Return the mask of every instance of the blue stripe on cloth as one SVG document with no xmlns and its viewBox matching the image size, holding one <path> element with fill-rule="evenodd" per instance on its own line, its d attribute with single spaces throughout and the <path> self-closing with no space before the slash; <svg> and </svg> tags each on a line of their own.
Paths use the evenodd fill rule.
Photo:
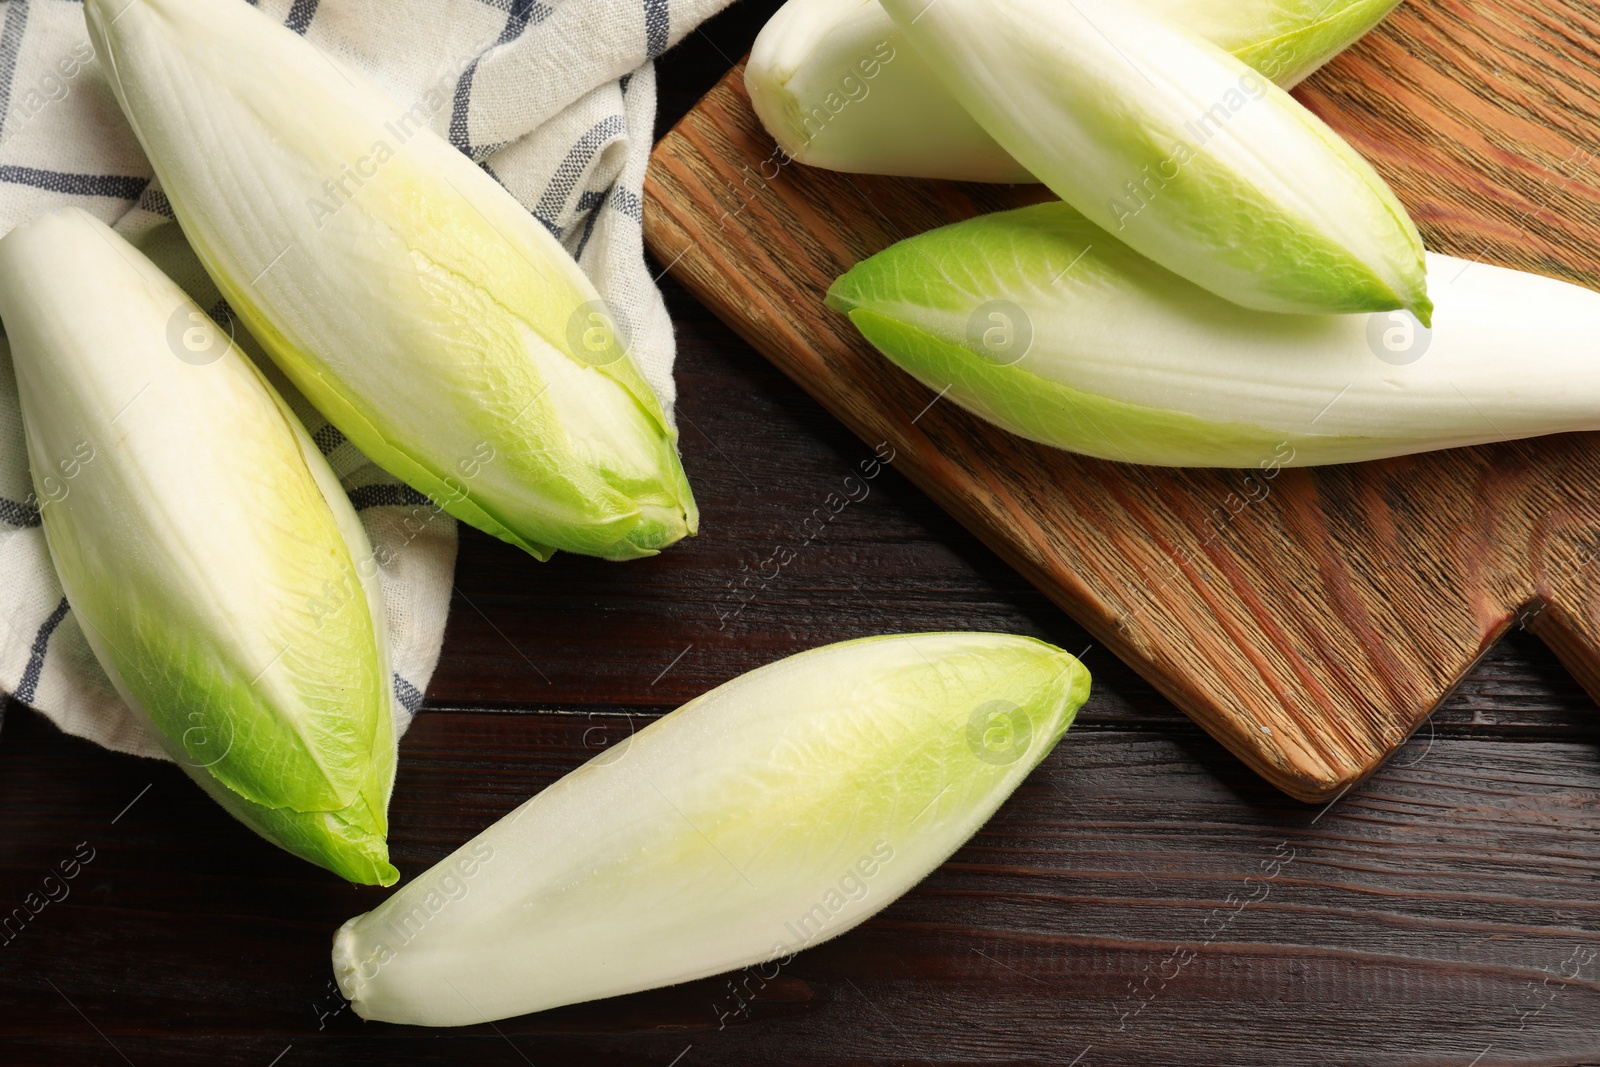
<svg viewBox="0 0 1600 1067">
<path fill-rule="evenodd" d="M 617 210 L 638 222 L 642 223 L 642 202 L 639 196 L 619 186 L 612 193 L 612 204 Z"/>
<path fill-rule="evenodd" d="M 28 10 L 27 0 L 15 0 L 8 6 L 3 29 L 0 33 L 0 133 L 4 130 L 4 116 L 8 113 L 17 60 L 26 25 Z"/>
<path fill-rule="evenodd" d="M 415 714 L 420 708 L 424 700 L 424 694 L 411 683 L 397 673 L 393 673 L 393 685 L 395 694 L 400 703 L 408 712 Z"/>
<path fill-rule="evenodd" d="M 169 200 L 161 189 L 148 186 L 141 195 L 139 205 L 143 209 L 166 218 L 175 220 L 175 213 Z"/>
<path fill-rule="evenodd" d="M 41 675 L 50 638 L 70 609 L 64 596 L 59 604 L 38 630 L 31 649 L 29 659 L 15 694 L 16 699 L 24 703 L 30 703 L 36 694 L 37 686 Z"/>
<path fill-rule="evenodd" d="M 475 155 L 469 136 L 469 112 L 471 91 L 480 57 L 474 59 L 460 77 L 454 95 L 448 138 L 450 143 L 469 156 Z M 554 9 L 538 0 L 511 0 L 506 23 L 492 48 L 506 44 L 520 36 L 530 24 L 537 25 L 549 17 Z"/>
<path fill-rule="evenodd" d="M 524 0 L 476 0 L 482 5 L 506 12 L 514 12 Z M 533 10 L 532 24 L 539 24 L 553 12 L 554 8 L 535 0 L 532 5 Z"/>
<path fill-rule="evenodd" d="M 32 528 L 41 526 L 40 511 L 33 505 L 0 498 L 0 522 L 16 528 Z"/>
<path fill-rule="evenodd" d="M 297 33 L 303 36 L 306 32 L 312 19 L 316 13 L 319 0 L 294 0 L 285 21 L 286 26 Z"/>
<path fill-rule="evenodd" d="M 530 24 L 536 25 L 543 22 L 553 12 L 553 8 L 537 0 L 513 0 L 509 13 L 508 22 L 496 44 L 505 44 L 521 35 Z"/>
<path fill-rule="evenodd" d="M 335 427 L 330 424 L 322 427 L 311 435 L 314 442 L 322 455 L 327 456 L 346 442 L 347 438 Z"/>
<path fill-rule="evenodd" d="M 573 254 L 574 259 L 580 259 L 592 235 L 600 213 L 594 209 L 604 203 L 606 193 L 585 190 L 578 201 L 577 210 L 581 213 L 587 213 L 583 233 Z"/>
<path fill-rule="evenodd" d="M 627 131 L 623 115 L 615 114 L 606 117 L 581 136 L 558 166 L 534 210 L 534 215 L 548 219 L 557 219 L 568 198 L 603 143 L 613 138 L 621 136 Z"/>
<path fill-rule="evenodd" d="M 644 0 L 644 12 L 647 58 L 654 59 L 663 53 L 668 46 L 670 22 L 669 0 Z"/>
<path fill-rule="evenodd" d="M 52 171 L 12 165 L 0 166 L 0 182 L 30 186 L 68 195 L 105 197 L 133 201 L 139 198 L 151 179 L 144 177 L 105 175 L 90 175 Z"/>
<path fill-rule="evenodd" d="M 348 494 L 353 507 L 358 511 L 381 506 L 422 506 L 433 507 L 433 503 L 427 496 L 408 486 L 402 485 L 376 484 L 354 488 Z"/>
<path fill-rule="evenodd" d="M 453 103 L 448 135 L 450 143 L 465 154 L 471 155 L 471 148 L 468 134 L 468 113 L 472 83 L 474 78 L 479 60 L 475 58 L 462 74 L 456 87 Z"/>
</svg>

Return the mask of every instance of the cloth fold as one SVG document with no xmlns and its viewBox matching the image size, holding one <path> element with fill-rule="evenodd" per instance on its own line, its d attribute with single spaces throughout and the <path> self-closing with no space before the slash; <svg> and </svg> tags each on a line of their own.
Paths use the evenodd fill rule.
<svg viewBox="0 0 1600 1067">
<path fill-rule="evenodd" d="M 656 113 L 653 59 L 730 0 L 276 0 L 261 0 L 255 5 L 367 77 L 496 177 L 575 256 L 607 302 L 645 377 L 671 413 L 675 349 L 670 320 L 643 258 L 642 188 Z M 0 0 L 0 233 L 53 208 L 72 203 L 105 220 L 139 246 L 176 236 L 171 208 L 116 104 L 86 32 L 82 4 L 68 0 Z M 63 596 L 48 554 L 32 489 L 10 356 L 0 345 L 0 688 L 69 732 L 121 752 L 161 758 L 165 755 L 120 700 L 91 652 Z M 372 464 L 269 367 L 272 376 L 342 480 L 381 559 L 398 730 L 407 728 L 438 662 L 450 599 L 456 548 L 456 524 L 421 496 Z M 196 261 L 172 273 L 203 307 L 229 314 Z"/>
</svg>

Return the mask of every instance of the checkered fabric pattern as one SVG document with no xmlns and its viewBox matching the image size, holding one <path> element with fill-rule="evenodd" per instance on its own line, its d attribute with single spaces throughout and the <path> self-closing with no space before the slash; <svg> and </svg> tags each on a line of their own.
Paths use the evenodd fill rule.
<svg viewBox="0 0 1600 1067">
<path fill-rule="evenodd" d="M 264 11 L 367 75 L 407 110 L 422 105 L 435 130 L 499 179 L 577 258 L 628 333 L 635 359 L 669 411 L 674 399 L 672 326 L 643 257 L 642 187 L 655 114 L 654 58 L 730 0 L 298 0 L 253 0 Z M 107 221 L 137 244 L 158 227 L 177 225 L 139 145 L 119 112 L 86 32 L 82 4 L 73 0 L 0 0 L 0 234 L 44 211 L 72 203 Z M 164 755 L 119 699 L 90 651 L 55 578 L 32 493 L 10 355 L 0 350 L 0 687 L 71 733 L 119 751 L 160 758 Z M 449 605 L 456 548 L 456 526 L 413 491 L 377 468 L 275 374 L 277 382 L 346 486 L 381 557 L 394 559 L 382 572 L 390 636 L 397 727 L 408 726 L 436 666 Z M 190 277 L 174 277 L 204 306 L 228 314 L 196 263 Z M 431 517 L 419 534 L 416 517 Z"/>
</svg>

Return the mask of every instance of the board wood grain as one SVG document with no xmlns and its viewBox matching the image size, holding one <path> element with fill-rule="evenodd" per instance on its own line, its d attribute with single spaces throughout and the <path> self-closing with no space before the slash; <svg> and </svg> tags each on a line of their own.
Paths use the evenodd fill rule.
<svg viewBox="0 0 1600 1067">
<path fill-rule="evenodd" d="M 1357 465 L 1277 472 L 1160 470 L 1090 460 L 1016 439 L 944 401 L 884 360 L 821 301 L 828 284 L 851 265 L 902 238 L 952 221 L 1041 199 L 1039 188 L 966 185 L 838 174 L 786 162 L 752 115 L 737 66 L 656 147 L 646 184 L 645 233 L 651 251 L 692 293 L 874 448 L 881 444 L 907 476 L 1249 765 L 1295 798 L 1323 801 L 1351 787 L 1394 751 L 1509 629 L 1523 624 L 1541 636 L 1592 695 L 1600 692 L 1600 499 L 1600 435 L 1574 435 Z M 1591 4 L 1410 0 L 1375 33 L 1300 88 L 1298 96 L 1370 158 L 1411 210 L 1431 249 L 1600 286 L 1600 181 L 1586 146 L 1600 119 L 1600 11 Z"/>
</svg>

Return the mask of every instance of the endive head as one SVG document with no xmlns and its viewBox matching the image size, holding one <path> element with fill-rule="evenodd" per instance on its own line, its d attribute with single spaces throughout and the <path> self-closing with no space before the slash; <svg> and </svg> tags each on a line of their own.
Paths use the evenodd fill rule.
<svg viewBox="0 0 1600 1067">
<path fill-rule="evenodd" d="M 389 884 L 398 876 L 386 857 L 386 808 L 394 770 L 394 735 L 375 565 L 359 522 L 333 475 L 290 411 L 223 331 L 143 255 L 86 212 L 71 207 L 16 228 L 0 241 L 0 313 L 13 351 L 30 463 L 47 541 L 64 591 L 97 657 L 126 701 L 191 777 L 247 826 L 292 852 L 357 882 Z"/>
<path fill-rule="evenodd" d="M 1297 316 L 1251 311 L 1210 294 L 1121 245 L 1065 204 L 1052 203 L 976 218 L 909 238 L 858 264 L 834 283 L 827 297 L 881 352 L 940 394 L 1020 436 L 1101 458 L 1143 464 L 1256 468 L 1348 462 L 1600 426 L 1600 366 L 1587 357 L 1600 319 L 1600 294 L 1576 286 L 1501 268 L 1431 255 L 1429 277 L 1440 307 L 1431 331 L 1401 312 L 1337 316 Z"/>
<path fill-rule="evenodd" d="M 556 238 L 490 176 L 434 133 L 430 124 L 448 101 L 438 92 L 401 104 L 247 3 L 225 0 L 87 0 L 87 21 L 119 102 L 152 163 L 191 243 L 235 311 L 305 396 L 367 455 L 461 519 L 543 557 L 557 548 L 614 558 L 646 556 L 694 531 L 698 518 L 665 413 L 629 354 L 615 315 Z"/>
<path fill-rule="evenodd" d="M 1403 206 L 1369 164 L 1322 121 L 1265 77 L 1209 41 L 1124 0 L 881 0 L 909 40 L 981 126 L 1057 195 L 1136 251 L 1202 287 L 1245 307 L 1285 313 L 1355 313 L 1409 308 L 1426 324 L 1430 313 L 1421 240 Z"/>
<path fill-rule="evenodd" d="M 1089 693 L 1089 674 L 1075 658 L 1043 642 L 1003 634 L 943 633 L 870 638 L 804 652 L 733 680 L 676 710 L 547 788 L 372 911 L 343 925 L 332 954 L 340 988 L 363 1018 L 426 1025 L 462 1025 L 685 981 L 787 956 L 853 928 L 915 885 L 977 831 L 1058 741 Z"/>
</svg>

